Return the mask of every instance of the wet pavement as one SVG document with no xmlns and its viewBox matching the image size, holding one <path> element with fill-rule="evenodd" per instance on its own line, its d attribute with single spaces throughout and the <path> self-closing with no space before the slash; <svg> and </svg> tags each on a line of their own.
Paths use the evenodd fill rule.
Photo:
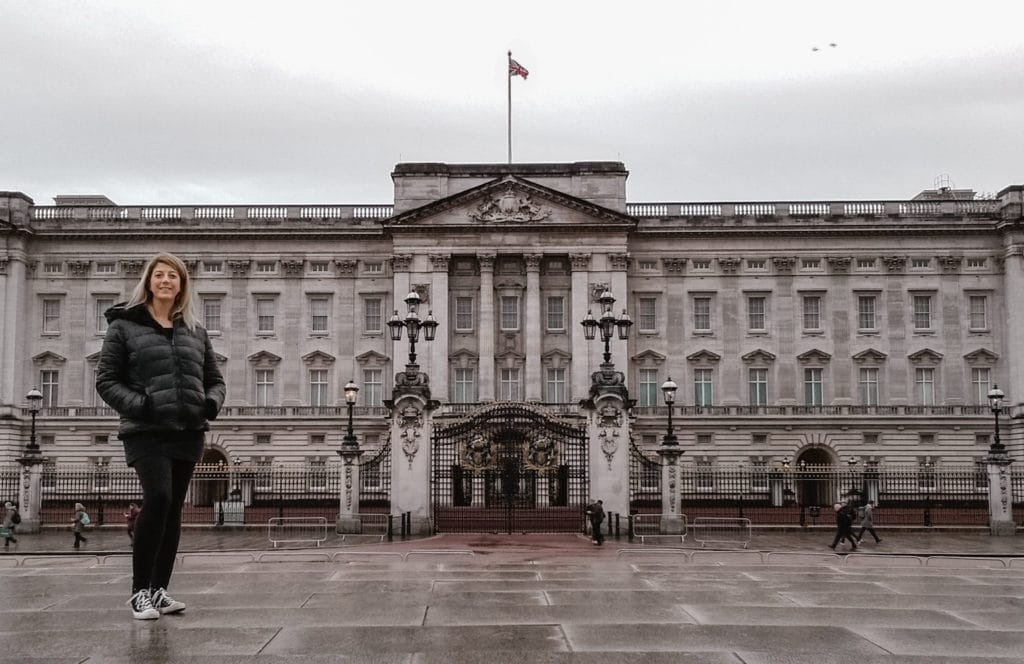
<svg viewBox="0 0 1024 664">
<path fill-rule="evenodd" d="M 92 531 L 84 547 L 74 551 L 70 531 L 25 535 L 0 556 L 0 662 L 69 663 L 187 662 L 192 664 L 356 662 L 361 664 L 508 663 L 667 663 L 798 664 L 927 662 L 937 664 L 996 662 L 1024 664 L 1024 535 L 998 538 L 976 532 L 879 531 L 882 543 L 865 542 L 856 553 L 830 552 L 831 532 L 754 532 L 749 545 L 692 542 L 692 538 L 645 538 L 645 542 L 609 539 L 601 548 L 579 535 L 444 535 L 387 543 L 378 537 L 329 535 L 320 547 L 291 542 L 274 549 L 265 530 L 186 529 L 170 592 L 189 606 L 184 614 L 134 622 L 126 606 L 132 565 L 126 536 L 121 529 Z"/>
</svg>

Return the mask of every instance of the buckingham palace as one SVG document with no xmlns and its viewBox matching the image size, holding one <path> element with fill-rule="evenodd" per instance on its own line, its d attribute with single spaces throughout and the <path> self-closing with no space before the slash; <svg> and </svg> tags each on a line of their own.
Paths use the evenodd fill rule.
<svg viewBox="0 0 1024 664">
<path fill-rule="evenodd" d="M 54 205 L 39 205 L 20 192 L 0 192 L 0 464 L 21 458 L 30 435 L 48 464 L 123 464 L 115 414 L 95 394 L 94 376 L 106 326 L 103 311 L 126 298 L 150 255 L 166 250 L 184 259 L 229 390 L 224 409 L 208 434 L 203 463 L 323 467 L 339 463 L 338 450 L 354 437 L 366 455 L 390 446 L 401 472 L 433 473 L 430 490 L 458 484 L 456 457 L 481 464 L 501 455 L 502 437 L 462 439 L 450 460 L 437 454 L 447 438 L 410 432 L 425 408 L 435 425 L 501 412 L 531 428 L 531 418 L 596 419 L 580 438 L 592 482 L 608 472 L 603 491 L 615 494 L 616 449 L 655 450 L 670 435 L 681 451 L 680 464 L 692 468 L 903 464 L 921 467 L 981 464 L 999 431 L 1009 459 L 1024 459 L 1024 344 L 1012 342 L 1013 330 L 1024 331 L 1024 185 L 1011 185 L 984 199 L 971 190 L 937 187 L 898 200 L 633 202 L 627 197 L 627 169 L 619 161 L 527 164 L 399 163 L 393 170 L 394 200 L 377 204 L 122 205 L 102 195 L 57 195 Z M 543 469 L 555 438 L 570 447 L 577 434 L 554 427 L 548 439 L 528 445 L 525 465 Z M 621 412 L 601 414 L 600 394 L 610 391 L 621 401 Z M 402 390 L 422 396 L 403 416 Z M 994 410 L 989 395 L 998 388 L 1006 399 Z"/>
</svg>

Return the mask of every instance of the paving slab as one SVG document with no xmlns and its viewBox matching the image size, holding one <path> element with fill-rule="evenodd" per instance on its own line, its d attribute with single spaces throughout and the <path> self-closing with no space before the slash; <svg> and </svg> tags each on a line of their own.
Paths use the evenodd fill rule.
<svg viewBox="0 0 1024 664">
<path fill-rule="evenodd" d="M 888 651 L 897 654 L 918 654 L 952 656 L 997 657 L 1024 657 L 1024 633 L 1004 631 L 978 630 L 971 631 L 961 630 L 952 631 L 948 630 L 880 628 L 857 629 L 859 634 Z"/>
<path fill-rule="evenodd" d="M 385 630 L 369 627 L 284 627 L 261 652 L 268 654 L 322 654 L 326 653 L 357 654 L 436 652 L 457 652 L 476 649 L 485 644 L 488 649 L 530 653 L 536 651 L 560 651 L 569 650 L 563 631 L 556 626 L 503 625 L 499 626 L 467 626 L 451 627 L 427 626 L 416 628 L 396 627 Z M 524 660 L 530 656 L 524 653 Z"/>
</svg>

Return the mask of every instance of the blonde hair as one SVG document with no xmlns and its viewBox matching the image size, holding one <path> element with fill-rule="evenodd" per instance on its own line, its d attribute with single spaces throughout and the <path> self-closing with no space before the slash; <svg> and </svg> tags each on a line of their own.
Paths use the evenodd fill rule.
<svg viewBox="0 0 1024 664">
<path fill-rule="evenodd" d="M 149 304 L 153 296 L 149 288 L 149 283 L 157 263 L 163 263 L 172 267 L 179 275 L 181 287 L 170 313 L 172 320 L 175 315 L 180 314 L 184 323 L 190 330 L 195 328 L 197 321 L 194 299 L 192 295 L 190 280 L 186 265 L 180 258 L 169 253 L 162 252 L 150 259 L 145 268 L 142 275 L 133 290 L 126 305 L 127 309 L 142 304 Z"/>
</svg>

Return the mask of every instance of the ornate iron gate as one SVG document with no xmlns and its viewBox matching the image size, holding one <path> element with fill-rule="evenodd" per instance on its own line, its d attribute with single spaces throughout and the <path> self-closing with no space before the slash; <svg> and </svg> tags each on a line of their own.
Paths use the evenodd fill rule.
<svg viewBox="0 0 1024 664">
<path fill-rule="evenodd" d="M 584 524 L 583 512 L 588 501 L 588 451 L 585 425 L 558 418 L 540 408 L 524 404 L 501 403 L 482 407 L 473 413 L 446 426 L 435 427 L 432 445 L 432 499 L 435 532 L 581 532 Z"/>
<path fill-rule="evenodd" d="M 640 449 L 632 440 L 630 446 L 630 466 L 629 470 L 630 492 L 630 500 L 629 504 L 630 514 L 652 513 L 657 514 L 662 511 L 662 460 L 652 452 Z"/>
</svg>

